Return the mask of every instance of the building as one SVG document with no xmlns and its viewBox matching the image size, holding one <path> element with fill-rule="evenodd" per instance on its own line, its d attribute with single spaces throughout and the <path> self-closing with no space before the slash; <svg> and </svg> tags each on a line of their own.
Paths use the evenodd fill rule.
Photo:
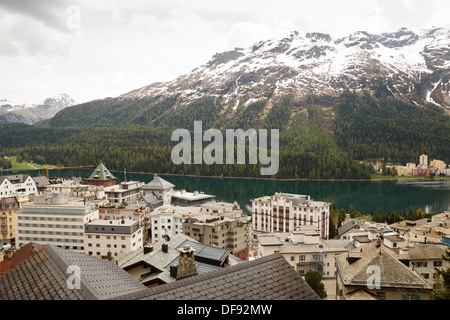
<svg viewBox="0 0 450 320">
<path fill-rule="evenodd" d="M 149 202 L 153 201 L 156 203 L 152 206 L 155 208 L 160 205 L 170 204 L 172 195 L 173 194 L 173 190 L 175 186 L 169 182 L 154 174 L 153 180 L 146 184 L 142 188 L 142 195 L 144 199 Z"/>
<path fill-rule="evenodd" d="M 202 192 L 197 191 L 191 192 L 186 192 L 186 190 L 179 190 L 181 191 L 176 191 L 172 196 L 172 204 L 180 206 L 187 206 L 191 207 L 196 206 L 200 206 L 203 204 L 211 202 L 215 202 L 215 196 L 213 195 L 205 194 Z"/>
<path fill-rule="evenodd" d="M 202 212 L 200 207 L 184 207 L 169 205 L 165 205 L 157 208 L 149 214 L 150 229 L 151 241 L 153 243 L 160 241 L 164 241 L 167 236 L 171 238 L 179 234 L 183 234 L 183 222 L 189 217 L 197 215 Z"/>
<path fill-rule="evenodd" d="M 133 181 L 127 182 L 122 182 L 118 185 L 114 185 L 106 187 L 104 189 L 107 200 L 111 203 L 118 204 L 122 203 L 129 204 L 134 204 L 138 203 L 138 201 L 142 196 L 142 188 L 144 184 L 143 182 Z"/>
<path fill-rule="evenodd" d="M 419 165 L 428 166 L 428 156 L 424 154 L 422 154 L 419 158 Z"/>
<path fill-rule="evenodd" d="M 162 241 L 157 242 L 129 254 L 118 260 L 117 264 L 141 283 L 147 287 L 151 287 L 174 282 L 177 280 L 179 259 L 180 254 L 179 249 L 189 246 L 194 249 L 193 254 L 195 258 L 195 265 L 198 276 L 220 269 L 243 262 L 231 255 L 229 250 L 203 244 L 183 234 L 178 234 L 172 238 Z"/>
<path fill-rule="evenodd" d="M 107 220 L 97 219 L 85 224 L 84 235 L 84 244 L 85 242 L 84 252 L 89 255 L 98 256 L 106 256 L 109 252 L 114 257 L 125 255 L 143 247 L 143 228 L 138 221 L 128 219 L 116 220 Z"/>
<path fill-rule="evenodd" d="M 417 169 L 412 169 L 411 174 L 414 176 L 426 176 L 431 175 L 434 171 L 434 169 L 429 169 L 419 168 L 415 168 Z"/>
<path fill-rule="evenodd" d="M 238 259 L 247 260 L 249 256 L 249 250 L 252 240 L 251 223 L 247 217 L 243 216 L 241 210 L 239 214 L 229 215 L 223 213 L 208 211 L 202 206 L 201 213 L 187 217 L 183 223 L 183 233 L 204 244 L 211 245 L 230 250 Z"/>
<path fill-rule="evenodd" d="M 258 255 L 262 257 L 277 253 L 282 255 L 299 275 L 303 276 L 309 271 L 315 271 L 320 274 L 323 279 L 329 279 L 336 278 L 335 256 L 339 254 L 347 252 L 354 248 L 351 240 L 326 240 L 321 238 L 317 227 L 308 225 L 299 227 L 298 230 L 287 233 L 265 233 L 257 235 L 258 245 Z"/>
<path fill-rule="evenodd" d="M 394 234 L 390 226 L 385 223 L 377 223 L 372 221 L 368 221 L 364 219 L 346 219 L 343 224 L 338 230 L 338 235 L 335 237 L 342 240 L 350 239 L 351 240 L 356 237 L 366 236 L 369 240 L 373 240 L 377 239 L 380 235 L 390 235 Z"/>
<path fill-rule="evenodd" d="M 97 167 L 88 178 L 84 179 L 83 180 L 85 184 L 107 187 L 112 186 L 116 184 L 116 177 L 113 175 L 111 173 L 101 161 L 100 163 Z"/>
<path fill-rule="evenodd" d="M 135 299 L 144 300 L 230 300 L 234 301 L 243 300 L 261 301 L 266 300 L 320 300 L 319 296 L 312 289 L 291 267 L 284 258 L 278 255 L 273 255 L 243 263 L 226 268 L 222 268 L 203 274 L 182 279 L 168 285 L 164 285 L 148 288 L 148 291 L 127 294 L 117 298 L 121 300 Z"/>
<path fill-rule="evenodd" d="M 437 160 L 435 158 L 432 162 L 431 160 L 430 166 L 435 169 L 438 170 L 443 170 L 447 167 L 445 163 L 441 160 Z"/>
<path fill-rule="evenodd" d="M 128 294 L 134 294 L 148 289 L 119 267 L 113 262 L 88 256 L 83 253 L 75 252 L 71 250 L 65 250 L 49 244 L 41 250 L 36 250 L 27 255 L 24 260 L 15 266 L 0 278 L 0 300 L 108 300 Z"/>
<path fill-rule="evenodd" d="M 0 178 L 0 198 L 9 197 L 19 193 L 23 194 L 24 193 L 30 195 L 38 195 L 38 188 L 35 182 L 31 176 L 23 174 L 18 174 L 20 175 L 16 175 L 2 176 Z"/>
<path fill-rule="evenodd" d="M 397 253 L 397 259 L 420 274 L 429 284 L 433 286 L 437 283 L 440 276 L 436 269 L 446 269 L 450 268 L 450 262 L 442 258 L 446 253 L 446 245 L 442 244 L 431 244 L 415 244 L 411 247 L 402 246 L 397 250 L 393 251 Z"/>
<path fill-rule="evenodd" d="M 254 231 L 274 233 L 275 232 L 286 232 L 295 231 L 297 227 L 305 225 L 313 225 L 318 228 L 323 239 L 328 239 L 329 235 L 329 210 L 330 204 L 326 202 L 320 202 L 311 200 L 310 196 L 293 194 L 275 193 L 275 196 L 267 196 L 255 199 L 252 199 L 252 218 Z"/>
<path fill-rule="evenodd" d="M 373 241 L 335 257 L 337 270 L 336 287 L 336 295 L 338 300 L 353 300 L 357 299 L 372 300 L 429 300 L 430 293 L 432 292 L 432 287 L 418 272 L 407 266 L 398 259 L 397 255 L 379 241 Z"/>
<path fill-rule="evenodd" d="M 144 244 L 149 236 L 150 224 L 149 215 L 149 211 L 148 207 L 144 205 L 134 204 L 130 204 L 124 205 L 123 203 L 117 204 L 108 203 L 98 207 L 99 213 L 99 218 L 105 220 L 119 220 L 126 219 L 133 220 L 139 222 L 139 225 L 143 227 L 143 234 Z"/>
<path fill-rule="evenodd" d="M 16 212 L 15 226 L 16 234 L 16 246 L 25 245 L 29 242 L 34 242 L 42 244 L 49 244 L 63 248 L 77 251 L 84 252 L 85 248 L 84 237 L 84 224 L 99 218 L 99 213 L 93 202 L 87 202 L 83 199 L 70 200 L 68 196 L 60 193 L 55 193 L 51 195 L 41 195 L 33 198 L 33 202 L 23 204 L 22 209 Z"/>
<path fill-rule="evenodd" d="M 450 212 L 443 212 L 435 215 L 430 218 L 426 218 L 413 221 L 407 220 L 402 221 L 390 225 L 391 229 L 399 234 L 399 236 L 405 239 L 410 243 L 442 243 L 442 237 L 446 235 L 450 235 Z"/>
<path fill-rule="evenodd" d="M 45 189 L 50 183 L 46 176 L 39 176 L 37 177 L 33 177 L 33 179 L 35 182 L 37 187 L 38 193 L 39 194 L 41 194 L 45 192 Z"/>
<path fill-rule="evenodd" d="M 10 244 L 14 244 L 15 238 L 15 221 L 16 211 L 21 210 L 23 203 L 29 202 L 29 196 L 26 194 L 16 194 L 16 196 L 4 198 L 0 198 L 0 208 L 1 218 L 0 230 L 1 246 Z"/>
<path fill-rule="evenodd" d="M 101 201 L 107 199 L 104 191 L 104 187 L 100 185 L 89 185 L 82 183 L 81 179 L 74 178 L 70 179 L 59 180 L 58 183 L 48 184 L 43 186 L 43 193 L 47 194 L 58 193 L 63 193 L 71 197 L 82 197 L 88 194 L 93 196 L 95 200 L 100 203 Z"/>
</svg>

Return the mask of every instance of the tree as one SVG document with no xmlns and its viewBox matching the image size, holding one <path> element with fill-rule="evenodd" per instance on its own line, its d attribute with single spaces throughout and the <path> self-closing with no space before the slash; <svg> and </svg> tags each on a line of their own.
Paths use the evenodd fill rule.
<svg viewBox="0 0 450 320">
<path fill-rule="evenodd" d="M 102 255 L 101 258 L 104 259 L 111 261 L 115 260 L 114 259 L 114 258 L 111 251 L 108 251 L 106 255 Z"/>
<path fill-rule="evenodd" d="M 321 299 L 323 299 L 327 297 L 327 295 L 324 284 L 322 283 L 320 275 L 317 272 L 313 271 L 308 271 L 305 275 L 305 279 L 309 286 L 318 294 Z"/>
</svg>

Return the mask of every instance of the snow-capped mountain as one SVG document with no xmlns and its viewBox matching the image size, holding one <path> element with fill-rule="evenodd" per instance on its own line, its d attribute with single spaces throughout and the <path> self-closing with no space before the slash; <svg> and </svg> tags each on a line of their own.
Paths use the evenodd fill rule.
<svg viewBox="0 0 450 320">
<path fill-rule="evenodd" d="M 393 95 L 406 98 L 410 101 L 420 104 L 428 102 L 444 107 L 450 108 L 450 27 L 437 27 L 432 29 L 413 31 L 403 28 L 393 33 L 371 34 L 363 31 L 354 33 L 344 38 L 334 39 L 329 34 L 292 32 L 286 37 L 261 41 L 248 48 L 237 48 L 233 50 L 216 54 L 207 63 L 172 81 L 163 83 L 155 83 L 119 96 L 118 99 L 138 99 L 146 97 L 160 97 L 164 99 L 170 96 L 179 95 L 177 104 L 181 105 L 189 103 L 205 96 L 220 96 L 225 106 L 235 108 L 239 105 L 246 105 L 260 99 L 276 99 L 286 94 L 292 94 L 299 97 L 312 93 L 318 94 L 335 95 L 346 89 L 355 90 L 374 89 L 381 79 Z"/>
<path fill-rule="evenodd" d="M 54 116 L 58 112 L 70 106 L 77 104 L 78 103 L 66 94 L 59 94 L 52 98 L 46 98 L 43 102 L 35 104 L 23 103 L 16 103 L 12 102 L 7 99 L 0 99 L 0 124 L 5 123 L 18 122 L 31 124 L 41 120 L 48 119 Z"/>
</svg>

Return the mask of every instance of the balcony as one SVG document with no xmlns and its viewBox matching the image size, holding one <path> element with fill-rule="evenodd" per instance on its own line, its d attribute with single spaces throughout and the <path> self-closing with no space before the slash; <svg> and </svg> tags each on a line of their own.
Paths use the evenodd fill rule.
<svg viewBox="0 0 450 320">
<path fill-rule="evenodd" d="M 312 264 L 316 264 L 316 261 L 310 260 L 312 261 L 298 261 L 298 265 L 301 266 Z"/>
<path fill-rule="evenodd" d="M 311 271 L 314 271 L 318 273 L 322 276 L 326 275 L 325 274 L 323 270 L 314 266 L 314 267 L 311 268 Z"/>
</svg>

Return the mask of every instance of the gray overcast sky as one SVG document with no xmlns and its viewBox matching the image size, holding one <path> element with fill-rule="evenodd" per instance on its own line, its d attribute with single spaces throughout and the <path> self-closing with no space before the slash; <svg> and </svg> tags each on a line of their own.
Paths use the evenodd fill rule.
<svg viewBox="0 0 450 320">
<path fill-rule="evenodd" d="M 67 93 L 79 102 L 118 96 L 129 91 L 155 82 L 172 80 L 207 62 L 214 53 L 239 47 L 247 47 L 257 41 L 288 34 L 291 30 L 328 33 L 334 37 L 343 37 L 353 32 L 363 30 L 373 33 L 390 32 L 405 27 L 415 30 L 449 23 L 450 1 L 446 0 L 285 0 L 230 0 L 226 1 L 206 0 L 52 0 L 30 1 L 26 0 L 0 0 L 0 99 L 6 98 L 16 102 L 37 102 L 60 93 Z"/>
</svg>

